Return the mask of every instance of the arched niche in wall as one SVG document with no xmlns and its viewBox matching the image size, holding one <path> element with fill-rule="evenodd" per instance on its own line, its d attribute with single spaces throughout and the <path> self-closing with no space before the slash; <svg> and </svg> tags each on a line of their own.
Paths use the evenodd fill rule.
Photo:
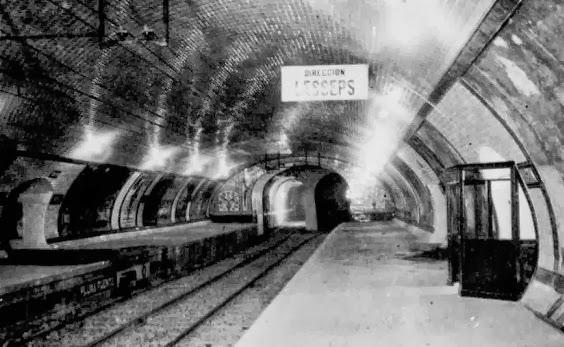
<svg viewBox="0 0 564 347">
<path fill-rule="evenodd" d="M 124 197 L 121 203 L 118 207 L 118 217 L 119 215 L 118 224 L 120 229 L 137 227 L 142 226 L 140 208 L 143 197 L 148 190 L 159 180 L 163 175 L 151 173 L 136 173 L 130 177 L 124 188 L 127 187 L 125 191 Z"/>
<path fill-rule="evenodd" d="M 215 190 L 216 182 L 205 178 L 203 182 L 198 189 L 194 192 L 192 200 L 189 207 L 189 220 L 194 221 L 202 220 L 208 217 L 208 209 L 210 200 L 214 189 Z"/>
<path fill-rule="evenodd" d="M 171 189 L 174 185 L 175 180 L 173 176 L 163 176 L 155 184 L 150 191 L 147 191 L 143 198 L 142 211 L 139 212 L 142 214 L 142 226 L 157 226 L 160 216 L 167 213 L 166 211 L 161 211 L 161 207 L 163 198 L 169 189 Z M 168 207 L 169 209 L 172 205 L 172 201 Z"/>
<path fill-rule="evenodd" d="M 273 211 L 273 205 L 271 199 L 276 197 L 271 193 L 271 189 L 276 189 L 280 186 L 275 182 L 289 177 L 295 181 L 301 182 L 303 186 L 302 191 L 302 196 L 305 215 L 305 225 L 307 230 L 319 230 L 318 225 L 319 220 L 318 216 L 316 196 L 315 190 L 320 180 L 329 174 L 339 175 L 344 183 L 345 179 L 339 174 L 329 169 L 324 167 L 305 164 L 298 164 L 287 168 L 271 172 L 262 176 L 257 182 L 253 191 L 253 208 L 256 208 L 259 229 L 274 225 L 276 211 Z M 346 203 L 348 213 L 346 218 L 341 219 L 341 221 L 349 220 L 350 216 L 349 203 Z M 348 201 L 346 197 L 346 188 L 342 193 L 343 199 Z M 322 217 L 325 221 L 325 212 Z M 321 223 L 325 226 L 324 222 Z"/>
<path fill-rule="evenodd" d="M 200 185 L 204 183 L 204 179 L 200 178 L 193 177 L 188 179 L 184 186 L 181 190 L 179 194 L 176 198 L 176 203 L 174 206 L 175 222 L 184 222 L 189 221 L 189 209 L 194 193 L 196 192 Z"/>
<path fill-rule="evenodd" d="M 214 191 L 210 205 L 210 216 L 212 220 L 221 221 L 242 221 L 247 222 L 252 221 L 253 216 L 252 203 L 252 190 L 259 177 L 265 173 L 265 170 L 260 167 L 254 166 L 243 169 L 224 181 L 218 184 L 217 189 Z"/>
<path fill-rule="evenodd" d="M 74 181 L 63 199 L 59 214 L 58 223 L 59 239 L 69 239 L 86 237 L 106 233 L 112 230 L 111 216 L 114 205 L 122 187 L 130 175 L 130 170 L 126 168 L 106 165 L 99 166 L 87 166 Z"/>
<path fill-rule="evenodd" d="M 178 199 L 180 195 L 188 180 L 186 177 L 175 177 L 170 185 L 162 197 L 159 206 L 157 213 L 157 225 L 165 225 L 173 223 L 176 223 L 175 213 L 178 203 Z"/>
</svg>

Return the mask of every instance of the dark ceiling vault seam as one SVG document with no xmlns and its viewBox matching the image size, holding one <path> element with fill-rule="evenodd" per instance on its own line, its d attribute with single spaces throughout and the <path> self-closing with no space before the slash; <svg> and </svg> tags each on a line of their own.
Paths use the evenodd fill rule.
<svg viewBox="0 0 564 347">
<path fill-rule="evenodd" d="M 452 143 L 433 125 L 429 122 L 423 119 L 422 126 L 424 125 L 429 128 L 433 130 L 436 135 L 440 137 L 441 141 L 444 141 L 447 145 L 448 146 L 447 150 L 448 150 L 452 153 L 454 153 L 458 160 L 459 161 L 464 163 L 466 161 L 464 157 Z"/>
<path fill-rule="evenodd" d="M 509 22 L 521 5 L 522 0 L 496 0 L 475 30 L 466 42 L 451 65 L 443 75 L 425 102 L 419 110 L 409 127 L 405 137 L 409 138 L 418 131 L 427 115 L 437 106 L 447 92 L 475 63 L 497 35 Z"/>
</svg>

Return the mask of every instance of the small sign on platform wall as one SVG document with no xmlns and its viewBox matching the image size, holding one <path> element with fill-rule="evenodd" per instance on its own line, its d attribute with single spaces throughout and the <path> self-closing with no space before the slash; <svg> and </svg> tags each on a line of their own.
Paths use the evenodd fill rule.
<svg viewBox="0 0 564 347">
<path fill-rule="evenodd" d="M 281 66 L 281 98 L 283 102 L 310 101 L 339 100 L 362 100 L 368 98 L 368 64 L 350 64 L 348 65 L 327 65 L 305 66 Z"/>
</svg>

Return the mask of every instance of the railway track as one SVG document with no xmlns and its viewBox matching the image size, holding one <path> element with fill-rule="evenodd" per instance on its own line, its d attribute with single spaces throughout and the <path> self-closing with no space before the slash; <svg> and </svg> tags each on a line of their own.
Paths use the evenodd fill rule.
<svg viewBox="0 0 564 347">
<path fill-rule="evenodd" d="M 250 254 L 246 254 L 233 262 L 222 261 L 206 276 L 207 268 L 199 271 L 205 275 L 197 281 L 191 276 L 167 283 L 162 286 L 137 297 L 120 309 L 118 314 L 108 314 L 98 317 L 99 322 L 89 323 L 89 328 L 53 336 L 40 341 L 31 342 L 31 346 L 51 345 L 78 345 L 89 346 L 116 345 L 157 345 L 172 346 L 184 339 L 216 313 L 276 267 L 287 258 L 318 235 L 295 233 L 291 233 L 272 240 L 262 247 L 253 247 Z"/>
</svg>

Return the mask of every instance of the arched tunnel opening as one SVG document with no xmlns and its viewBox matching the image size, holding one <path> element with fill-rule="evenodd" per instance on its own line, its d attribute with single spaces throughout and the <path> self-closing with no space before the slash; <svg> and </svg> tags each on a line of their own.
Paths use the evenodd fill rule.
<svg viewBox="0 0 564 347">
<path fill-rule="evenodd" d="M 368 192 L 359 196 L 353 196 L 350 187 L 347 192 L 347 196 L 351 202 L 351 216 L 353 220 L 361 222 L 376 221 L 386 221 L 394 218 L 397 210 L 394 199 L 389 187 L 381 182 L 377 182 Z"/>
<path fill-rule="evenodd" d="M 282 171 L 271 177 L 265 182 L 263 198 L 264 214 L 267 220 L 266 225 L 270 227 L 284 226 L 289 227 L 302 227 L 308 230 L 329 231 L 341 223 L 351 220 L 350 202 L 347 197 L 348 185 L 345 179 L 339 174 L 327 169 L 306 164 L 307 165 L 297 165 Z"/>
</svg>

